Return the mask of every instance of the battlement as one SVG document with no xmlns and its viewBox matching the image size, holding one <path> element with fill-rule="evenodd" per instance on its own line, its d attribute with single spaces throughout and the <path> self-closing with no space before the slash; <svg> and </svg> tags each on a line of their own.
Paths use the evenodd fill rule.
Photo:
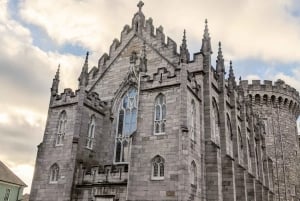
<svg viewBox="0 0 300 201">
<path fill-rule="evenodd" d="M 264 80 L 262 84 L 260 80 L 252 80 L 252 84 L 249 84 L 248 80 L 244 80 L 240 81 L 240 87 L 241 87 L 245 90 L 253 91 L 270 92 L 276 93 L 284 95 L 289 96 L 294 99 L 298 101 L 299 101 L 300 95 L 299 97 L 299 92 L 294 88 L 285 83 L 283 80 L 277 80 L 273 85 L 273 82 L 269 80 Z"/>
<path fill-rule="evenodd" d="M 300 112 L 300 99 L 299 92 L 294 88 L 288 85 L 282 80 L 278 79 L 275 83 L 269 80 L 264 80 L 262 84 L 260 80 L 252 80 L 252 84 L 249 84 L 248 80 L 244 80 L 240 81 L 239 87 L 241 87 L 248 95 L 249 100 L 255 105 L 261 105 L 263 104 L 273 106 L 278 106 L 284 109 L 288 110 L 297 117 L 299 116 Z"/>
<path fill-rule="evenodd" d="M 91 107 L 97 110 L 98 111 L 103 111 L 105 108 L 107 104 L 106 102 L 102 101 L 99 97 L 98 93 L 94 92 L 88 93 L 86 91 L 86 98 L 84 99 L 84 103 L 90 107 Z"/>
<path fill-rule="evenodd" d="M 75 92 L 71 89 L 70 88 L 66 88 L 63 93 L 60 94 L 55 96 L 52 102 L 51 107 L 55 107 L 65 105 L 78 103 L 79 99 L 78 93 L 79 95 L 79 90 L 76 90 Z M 99 97 L 99 95 L 95 92 L 87 93 L 89 92 L 85 91 L 84 100 L 84 104 L 95 109 L 99 111 L 103 111 L 105 108 L 107 104 L 106 102 L 102 101 Z"/>
<path fill-rule="evenodd" d="M 113 165 L 95 166 L 90 169 L 83 169 L 83 173 L 81 182 L 83 184 L 96 184 L 94 183 L 103 184 L 110 184 L 127 183 L 128 175 L 128 165 L 126 164 L 122 164 L 118 165 Z"/>
<path fill-rule="evenodd" d="M 51 107 L 54 107 L 62 105 L 77 103 L 78 101 L 78 90 L 74 92 L 71 88 L 66 88 L 63 93 L 55 95 L 51 104 Z"/>
</svg>

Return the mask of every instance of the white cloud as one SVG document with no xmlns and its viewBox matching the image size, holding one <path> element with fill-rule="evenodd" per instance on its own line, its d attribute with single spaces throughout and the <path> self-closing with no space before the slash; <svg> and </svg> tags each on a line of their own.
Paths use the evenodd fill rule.
<svg viewBox="0 0 300 201">
<path fill-rule="evenodd" d="M 220 39 L 223 43 L 226 51 L 234 58 L 258 58 L 267 61 L 276 60 L 285 62 L 294 61 L 300 61 L 300 53 L 298 49 L 300 42 L 300 27 L 298 26 L 300 19 L 292 16 L 288 11 L 293 7 L 296 2 L 289 0 L 259 1 L 261 0 L 244 1 L 236 0 L 224 1 L 214 0 L 210 1 L 198 0 L 189 0 L 183 3 L 181 0 L 168 1 L 166 0 L 154 1 L 145 0 L 144 12 L 147 17 L 153 17 L 157 27 L 161 24 L 164 25 L 167 34 L 173 37 L 176 41 L 180 42 L 182 30 L 186 27 L 188 35 L 189 45 L 193 50 L 199 50 L 202 36 L 205 18 L 209 18 L 209 24 L 211 35 L 215 46 Z M 95 51 L 100 51 L 107 50 L 114 37 L 119 37 L 122 27 L 127 23 L 131 24 L 131 18 L 137 9 L 135 5 L 137 1 L 123 1 L 119 0 L 109 1 L 88 0 L 84 1 L 71 0 L 59 1 L 54 4 L 50 1 L 26 0 L 21 6 L 22 15 L 26 21 L 43 27 L 49 35 L 59 44 L 69 43 L 81 45 Z"/>
</svg>

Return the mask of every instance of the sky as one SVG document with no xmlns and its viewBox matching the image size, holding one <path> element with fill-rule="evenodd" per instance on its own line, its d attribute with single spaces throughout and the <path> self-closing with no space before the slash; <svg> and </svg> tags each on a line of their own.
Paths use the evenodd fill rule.
<svg viewBox="0 0 300 201">
<path fill-rule="evenodd" d="M 58 65 L 61 65 L 60 92 L 65 88 L 77 88 L 77 79 L 84 61 L 86 50 L 90 52 L 90 66 L 97 66 L 98 60 L 109 48 L 114 38 L 119 38 L 124 25 L 131 24 L 131 20 L 137 9 L 138 0 L 63 0 L 57 1 L 33 0 L 0 0 L 0 137 L 1 141 L 0 152 L 0 159 L 16 173 L 28 186 L 24 192 L 30 192 L 31 183 L 36 155 L 37 146 L 42 140 L 47 114 L 52 80 Z M 213 57 L 215 61 L 218 41 L 222 42 L 223 53 L 227 67 L 232 59 L 236 77 L 251 80 L 255 79 L 272 80 L 282 79 L 300 92 L 300 4 L 295 0 L 184 0 L 144 0 L 143 11 L 147 19 L 151 16 L 155 27 L 163 26 L 165 34 L 177 42 L 179 48 L 184 28 L 186 29 L 188 46 L 191 55 L 200 51 L 205 19 L 207 19 L 214 52 Z"/>
</svg>

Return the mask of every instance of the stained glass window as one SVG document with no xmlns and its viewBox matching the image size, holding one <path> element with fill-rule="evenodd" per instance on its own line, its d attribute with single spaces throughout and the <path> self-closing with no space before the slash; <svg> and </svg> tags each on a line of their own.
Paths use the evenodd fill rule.
<svg viewBox="0 0 300 201">
<path fill-rule="evenodd" d="M 130 143 L 129 142 L 129 136 L 136 130 L 137 116 L 137 92 L 136 88 L 131 87 L 128 91 L 123 97 L 120 104 L 118 112 L 117 125 L 115 143 L 115 162 L 128 162 L 129 152 Z"/>
</svg>

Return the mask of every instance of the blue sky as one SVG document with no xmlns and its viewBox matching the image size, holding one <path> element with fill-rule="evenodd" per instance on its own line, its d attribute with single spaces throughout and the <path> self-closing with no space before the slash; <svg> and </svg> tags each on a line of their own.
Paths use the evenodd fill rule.
<svg viewBox="0 0 300 201">
<path fill-rule="evenodd" d="M 132 15 L 137 11 L 137 0 L 63 0 L 59 1 L 27 0 L 0 0 L 0 61 L 0 109 L 0 137 L 4 145 L 0 147 L 0 159 L 15 171 L 29 186 L 26 191 L 29 191 L 31 182 L 36 153 L 36 147 L 41 141 L 43 134 L 46 118 L 52 79 L 59 63 L 61 66 L 61 89 L 69 87 L 76 89 L 78 76 L 87 50 L 91 52 L 89 64 L 97 66 L 97 60 L 107 51 L 114 38 L 119 38 L 125 24 L 131 24 Z M 155 27 L 163 26 L 165 34 L 170 37 L 180 45 L 184 28 L 187 32 L 188 48 L 192 55 L 200 50 L 205 18 L 208 19 L 210 34 L 214 51 L 213 60 L 215 60 L 217 51 L 217 44 L 221 40 L 226 66 L 232 59 L 237 80 L 241 75 L 242 79 L 283 80 L 300 91 L 300 4 L 293 0 L 274 0 L 270 1 L 252 0 L 213 0 L 209 1 L 201 0 L 172 1 L 162 0 L 145 0 L 143 10 L 146 18 L 152 17 Z"/>
</svg>

